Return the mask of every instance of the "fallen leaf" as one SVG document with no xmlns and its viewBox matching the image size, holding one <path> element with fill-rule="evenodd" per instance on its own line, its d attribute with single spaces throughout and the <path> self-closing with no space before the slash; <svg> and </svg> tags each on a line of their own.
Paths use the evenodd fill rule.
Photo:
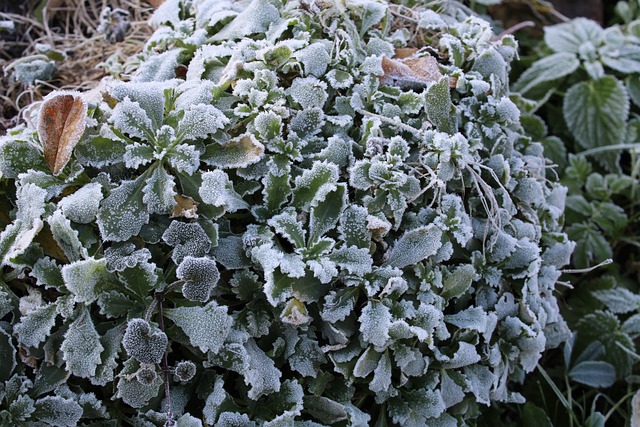
<svg viewBox="0 0 640 427">
<path fill-rule="evenodd" d="M 384 74 L 380 79 L 382 83 L 407 89 L 418 88 L 422 88 L 433 82 L 437 82 L 442 76 L 437 61 L 434 57 L 428 56 L 416 58 L 409 57 L 402 59 L 392 59 L 382 56 L 382 67 Z"/>
<path fill-rule="evenodd" d="M 403 59 L 411 56 L 418 52 L 418 48 L 396 48 L 395 51 L 394 59 Z"/>
<path fill-rule="evenodd" d="M 177 194 L 174 197 L 176 204 L 170 217 L 172 218 L 181 217 L 192 219 L 198 217 L 197 212 L 197 203 L 192 197 Z"/>
<path fill-rule="evenodd" d="M 56 91 L 47 96 L 43 101 L 38 120 L 38 135 L 44 150 L 45 162 L 54 175 L 58 175 L 70 159 L 73 150 L 83 134 L 86 126 L 87 106 L 79 93 Z"/>
</svg>

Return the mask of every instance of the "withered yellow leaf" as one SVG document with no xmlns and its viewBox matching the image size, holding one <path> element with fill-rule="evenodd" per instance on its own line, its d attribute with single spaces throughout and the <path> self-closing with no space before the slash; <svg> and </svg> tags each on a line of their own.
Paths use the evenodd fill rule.
<svg viewBox="0 0 640 427">
<path fill-rule="evenodd" d="M 380 79 L 382 83 L 408 89 L 425 87 L 432 82 L 437 82 L 442 76 L 437 60 L 433 57 L 429 56 L 415 58 L 411 57 L 400 59 L 391 59 L 383 56 L 382 61 L 382 67 L 384 74 Z"/>
<path fill-rule="evenodd" d="M 197 202 L 193 198 L 184 195 L 176 194 L 174 197 L 176 204 L 170 217 L 173 218 L 179 217 L 190 218 L 198 218 L 197 209 Z"/>
<path fill-rule="evenodd" d="M 45 162 L 54 175 L 58 175 L 68 162 L 70 158 L 74 148 L 82 136 L 86 127 L 87 105 L 78 92 L 71 92 L 55 91 L 45 97 L 39 115 L 37 132 L 44 151 Z"/>
</svg>

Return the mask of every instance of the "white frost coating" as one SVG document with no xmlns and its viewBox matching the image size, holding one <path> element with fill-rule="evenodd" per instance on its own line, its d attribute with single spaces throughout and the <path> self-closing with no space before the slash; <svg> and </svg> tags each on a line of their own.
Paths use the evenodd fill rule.
<svg viewBox="0 0 640 427">
<path fill-rule="evenodd" d="M 204 138 L 222 128 L 229 123 L 229 119 L 218 109 L 211 105 L 199 104 L 193 106 L 184 112 L 184 116 L 178 124 L 177 139 L 181 141 L 194 140 Z"/>
<path fill-rule="evenodd" d="M 58 202 L 58 206 L 62 211 L 66 217 L 77 223 L 86 224 L 94 221 L 98 212 L 100 201 L 103 199 L 102 188 L 99 183 L 90 183 L 80 188 L 75 192 L 65 197 Z"/>
<path fill-rule="evenodd" d="M 249 206 L 242 198 L 239 194 L 234 191 L 233 186 L 227 174 L 221 170 L 215 170 L 210 172 L 206 172 L 202 174 L 202 185 L 199 189 L 199 194 L 204 203 L 210 204 L 217 207 L 224 207 L 227 212 L 234 212 L 241 209 L 247 209 Z"/>
<path fill-rule="evenodd" d="M 327 99 L 328 95 L 326 91 L 327 85 L 325 82 L 321 81 L 314 77 L 308 77 L 304 78 L 295 78 L 287 92 L 293 100 L 301 105 L 303 109 L 318 108 L 322 108 Z"/>
<path fill-rule="evenodd" d="M 16 220 L 19 220 L 30 226 L 35 220 L 41 218 L 45 211 L 45 202 L 47 191 L 33 184 L 26 184 L 18 188 L 16 204 L 18 209 L 16 216 Z"/>
<path fill-rule="evenodd" d="M 358 320 L 360 324 L 360 330 L 363 340 L 372 344 L 379 348 L 384 348 L 390 339 L 389 333 L 389 329 L 391 325 L 392 317 L 390 309 L 385 305 L 376 301 L 369 301 L 363 309 L 361 314 Z"/>
<path fill-rule="evenodd" d="M 133 142 L 135 143 L 126 146 L 126 151 L 123 157 L 126 167 L 133 169 L 136 169 L 151 162 L 154 157 L 154 148 L 147 144 L 141 144 L 137 142 Z"/>
<path fill-rule="evenodd" d="M 325 73 L 330 61 L 330 57 L 325 43 L 319 42 L 315 42 L 304 48 L 297 51 L 294 55 L 295 58 L 302 63 L 304 67 L 305 75 L 312 75 L 318 77 L 322 77 Z M 329 49 L 331 48 L 331 44 L 329 44 Z"/>
<path fill-rule="evenodd" d="M 233 318 L 227 314 L 227 307 L 218 305 L 214 300 L 203 307 L 198 306 L 192 307 L 181 307 L 165 310 L 165 315 L 184 331 L 193 346 L 200 348 L 200 351 L 216 353 L 220 350 L 233 324 Z"/>
<path fill-rule="evenodd" d="M 183 172 L 191 175 L 197 171 L 200 165 L 200 153 L 194 146 L 187 144 L 179 144 L 170 149 L 167 155 L 170 165 L 180 172 Z"/>
<path fill-rule="evenodd" d="M 153 130 L 154 126 L 146 111 L 141 107 L 139 103 L 131 100 L 128 96 L 124 100 L 118 103 L 112 113 L 110 120 L 116 128 L 131 137 L 139 138 L 143 140 L 148 140 L 154 134 Z"/>
<path fill-rule="evenodd" d="M 119 187 L 112 190 L 110 195 L 102 201 L 97 217 L 97 221 L 103 240 L 119 241 L 123 241 L 134 235 L 138 234 L 143 225 L 149 222 L 149 215 L 142 201 L 142 195 L 140 191 L 140 186 L 144 183 L 139 180 L 133 181 L 123 181 Z"/>
<path fill-rule="evenodd" d="M 180 221 L 174 220 L 162 235 L 162 239 L 168 244 L 174 247 L 172 257 L 175 263 L 180 263 L 186 256 L 198 257 L 202 257 L 209 251 L 212 242 L 202 227 L 197 222 L 189 223 L 185 223 Z"/>
<path fill-rule="evenodd" d="M 89 304 L 96 300 L 100 292 L 99 285 L 107 274 L 106 267 L 106 261 L 104 258 L 97 260 L 93 258 L 74 262 L 66 265 L 61 270 L 65 285 L 69 291 L 75 295 L 75 301 Z"/>
<path fill-rule="evenodd" d="M 49 224 L 50 230 L 54 239 L 70 261 L 75 261 L 88 258 L 88 252 L 78 237 L 78 232 L 72 228 L 70 220 L 66 218 L 61 210 L 57 210 L 46 220 Z"/>
<path fill-rule="evenodd" d="M 149 213 L 166 214 L 171 213 L 176 203 L 174 198 L 177 194 L 174 189 L 175 183 L 174 177 L 166 172 L 166 171 L 161 165 L 156 167 L 151 176 L 147 179 L 146 184 L 143 189 L 143 201 L 147 206 Z"/>
<path fill-rule="evenodd" d="M 256 400 L 263 394 L 269 394 L 279 391 L 281 387 L 280 380 L 283 372 L 276 368 L 274 363 L 258 346 L 252 338 L 245 344 L 245 348 L 247 355 L 246 368 L 243 373 L 245 377 L 245 384 L 252 386 L 248 393 L 249 398 Z"/>
<path fill-rule="evenodd" d="M 151 364 L 155 364 L 160 362 L 168 344 L 168 339 L 165 333 L 161 331 L 155 331 L 152 333 L 148 322 L 143 319 L 135 318 L 128 322 L 126 331 L 123 337 L 123 346 L 129 355 L 135 358 L 142 363 Z"/>
<path fill-rule="evenodd" d="M 60 396 L 46 396 L 37 400 L 35 404 L 35 408 L 41 414 L 38 419 L 43 422 L 49 425 L 54 425 L 62 427 L 72 427 L 77 426 L 83 413 L 83 408 L 74 399 L 68 398 L 64 398 Z"/>
<path fill-rule="evenodd" d="M 278 9 L 267 0 L 253 0 L 247 7 L 219 32 L 210 39 L 216 41 L 230 39 L 237 39 L 249 35 L 257 33 L 265 33 L 271 25 L 275 25 L 280 19 L 280 15 Z"/>
<path fill-rule="evenodd" d="M 439 14 L 432 10 L 425 10 L 427 11 L 420 12 L 418 25 L 422 28 L 429 30 L 437 30 L 448 27 L 446 23 Z"/>
<path fill-rule="evenodd" d="M 204 257 L 198 258 L 190 256 L 186 256 L 176 270 L 176 276 L 180 279 L 185 281 L 183 288 L 183 295 L 190 300 L 205 302 L 209 299 L 211 292 L 217 283 L 220 277 L 219 271 L 214 260 Z"/>
<path fill-rule="evenodd" d="M 78 318 L 72 322 L 65 334 L 64 339 L 60 348 L 63 354 L 63 358 L 66 363 L 66 369 L 73 375 L 85 378 L 92 378 L 95 374 L 96 368 L 101 362 L 100 354 L 104 348 L 100 342 L 100 337 L 96 330 L 88 311 L 84 310 Z"/>
</svg>

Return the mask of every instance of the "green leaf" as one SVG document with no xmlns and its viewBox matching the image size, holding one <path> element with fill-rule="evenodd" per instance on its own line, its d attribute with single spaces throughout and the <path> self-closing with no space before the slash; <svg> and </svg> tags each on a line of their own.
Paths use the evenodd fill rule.
<svg viewBox="0 0 640 427">
<path fill-rule="evenodd" d="M 174 196 L 177 194 L 174 190 L 175 183 L 173 175 L 168 174 L 162 165 L 158 165 L 153 171 L 151 175 L 146 181 L 145 185 L 142 190 L 143 194 L 142 200 L 147 206 L 148 214 L 168 214 L 172 212 L 176 202 Z"/>
<path fill-rule="evenodd" d="M 326 162 L 321 162 L 315 161 L 310 169 L 307 169 L 299 176 L 295 179 L 295 187 L 292 205 L 308 212 L 311 207 L 316 205 L 319 201 L 324 199 L 328 193 L 335 190 L 338 179 L 338 175 L 339 171 L 337 165 Z"/>
<path fill-rule="evenodd" d="M 50 365 L 46 363 L 41 364 L 41 365 L 35 380 L 33 388 L 29 391 L 29 395 L 34 398 L 50 392 L 54 390 L 59 386 L 67 381 L 70 375 L 70 373 L 62 367 L 59 367 L 55 365 Z"/>
<path fill-rule="evenodd" d="M 167 151 L 167 159 L 169 163 L 177 172 L 181 172 L 190 175 L 196 172 L 200 165 L 200 151 L 190 144 L 178 144 Z"/>
<path fill-rule="evenodd" d="M 308 243 L 310 247 L 321 237 L 326 233 L 334 228 L 347 204 L 347 190 L 345 184 L 338 184 L 335 190 L 328 192 L 315 206 L 311 208 L 309 240 Z"/>
<path fill-rule="evenodd" d="M 632 292 L 625 288 L 617 287 L 618 288 L 599 290 L 592 292 L 594 296 L 604 304 L 610 312 L 621 314 L 636 311 L 640 311 L 640 295 Z"/>
<path fill-rule="evenodd" d="M 118 163 L 122 163 L 126 152 L 127 142 L 112 133 L 112 137 L 98 136 L 94 138 L 86 140 L 81 140 L 74 149 L 74 155 L 81 164 L 100 168 Z"/>
<path fill-rule="evenodd" d="M 56 210 L 47 220 L 53 238 L 62 250 L 69 261 L 73 262 L 88 258 L 88 254 L 87 250 L 80 241 L 78 237 L 78 232 L 71 227 L 71 223 L 64 215 L 61 210 Z"/>
<path fill-rule="evenodd" d="M 340 267 L 347 270 L 351 274 L 361 277 L 371 272 L 373 264 L 373 259 L 369 252 L 369 248 L 359 248 L 355 246 L 346 246 L 333 251 L 329 256 L 330 260 Z"/>
<path fill-rule="evenodd" d="M 16 356 L 17 352 L 15 347 L 13 344 L 11 336 L 0 327 L 0 365 L 3 369 L 0 369 L 0 383 L 1 383 L 9 379 L 17 365 Z"/>
<path fill-rule="evenodd" d="M 104 258 L 97 260 L 93 258 L 88 259 L 65 265 L 62 269 L 62 275 L 67 289 L 74 294 L 76 302 L 82 302 L 88 304 L 92 303 L 100 294 L 104 286 L 110 280 L 110 275 L 107 271 L 106 266 L 106 261 Z"/>
<path fill-rule="evenodd" d="M 234 189 L 233 184 L 226 173 L 221 170 L 217 169 L 213 171 L 202 173 L 202 184 L 198 191 L 201 200 L 205 203 L 213 206 L 222 208 L 227 212 L 233 212 L 250 207 Z"/>
<path fill-rule="evenodd" d="M 260 33 L 265 33 L 271 25 L 275 25 L 280 19 L 280 15 L 278 9 L 267 0 L 253 0 L 248 6 L 221 30 L 210 39 L 214 41 L 227 40 L 232 40 L 253 34 Z"/>
<path fill-rule="evenodd" d="M 521 419 L 524 427 L 554 427 L 546 412 L 542 409 L 531 402 L 527 402 L 523 407 Z"/>
<path fill-rule="evenodd" d="M 476 273 L 473 265 L 465 264 L 458 267 L 445 279 L 442 291 L 441 296 L 447 300 L 464 294 L 471 285 Z"/>
<path fill-rule="evenodd" d="M 512 86 L 512 90 L 520 93 L 525 94 L 543 83 L 558 80 L 572 73 L 578 69 L 580 62 L 575 54 L 563 52 L 544 57 L 535 62 L 528 68 L 525 71 Z"/>
<path fill-rule="evenodd" d="M 586 268 L 612 257 L 612 249 L 608 241 L 593 224 L 577 223 L 568 227 L 566 231 L 570 239 L 576 242 L 576 247 L 573 253 L 572 258 L 573 264 L 578 268 Z"/>
<path fill-rule="evenodd" d="M 629 111 L 629 99 L 623 84 L 614 77 L 606 76 L 599 80 L 593 81 L 584 81 L 576 84 L 567 91 L 563 103 L 563 114 L 568 127 L 574 137 L 582 149 L 589 149 L 622 143 L 625 134 L 626 122 Z M 604 152 L 595 159 L 609 170 L 615 172 L 620 169 L 617 163 L 618 153 L 614 152 Z"/>
<path fill-rule="evenodd" d="M 35 418 L 48 424 L 63 427 L 72 427 L 77 426 L 83 412 L 81 407 L 75 400 L 56 396 L 47 396 L 36 401 L 35 406 L 36 409 L 32 416 Z"/>
<path fill-rule="evenodd" d="M 132 144 L 126 146 L 126 151 L 123 157 L 126 167 L 133 169 L 136 169 L 140 167 L 148 164 L 154 161 L 155 148 L 147 143 L 143 144 L 136 142 Z"/>
<path fill-rule="evenodd" d="M 415 264 L 435 254 L 439 250 L 442 245 L 441 239 L 442 237 L 442 231 L 431 223 L 430 225 L 415 228 L 404 233 L 396 242 L 390 252 L 387 260 L 384 265 L 401 268 Z"/>
<path fill-rule="evenodd" d="M 254 135 L 250 133 L 245 133 L 228 141 L 223 144 L 213 143 L 207 145 L 205 152 L 201 157 L 202 161 L 209 165 L 224 168 L 244 168 L 261 160 L 264 154 L 264 145 L 258 141 Z"/>
<path fill-rule="evenodd" d="M 625 349 L 634 353 L 635 349 L 634 342 L 622 328 L 620 322 L 616 316 L 609 312 L 597 311 L 582 317 L 578 324 L 577 344 L 580 344 L 584 348 L 585 344 L 595 341 L 601 342 L 605 349 L 604 355 L 601 357 L 602 361 L 607 362 L 615 367 L 617 378 L 623 378 L 629 374 L 634 363 L 634 359 Z"/>
<path fill-rule="evenodd" d="M 209 135 L 215 133 L 218 129 L 222 129 L 224 125 L 229 123 L 229 119 L 217 108 L 212 105 L 206 104 L 198 104 L 192 106 L 184 112 L 184 115 L 178 124 L 178 129 L 176 135 L 177 141 L 193 141 L 199 139 L 205 138 Z"/>
<path fill-rule="evenodd" d="M 56 261 L 48 257 L 45 257 L 38 260 L 33 266 L 29 274 L 30 276 L 35 278 L 38 286 L 43 286 L 46 288 L 53 288 L 59 290 L 64 289 L 64 281 L 62 277 L 61 268 L 57 265 Z"/>
<path fill-rule="evenodd" d="M 96 368 L 101 362 L 100 354 L 104 349 L 100 342 L 100 337 L 95 328 L 89 312 L 85 308 L 76 320 L 72 322 L 64 336 L 64 340 L 61 347 L 67 370 L 73 375 L 84 378 L 92 378 L 95 374 Z"/>
<path fill-rule="evenodd" d="M 362 206 L 349 204 L 343 213 L 340 218 L 340 224 L 338 229 L 341 235 L 341 240 L 348 246 L 355 246 L 368 249 L 371 244 L 372 234 L 370 230 L 367 227 L 368 210 Z"/>
<path fill-rule="evenodd" d="M 457 132 L 457 123 L 456 119 L 455 108 L 452 103 L 451 99 L 448 76 L 442 76 L 438 82 L 428 87 L 425 93 L 425 111 L 430 122 L 435 126 L 438 131 L 453 134 Z"/>
<path fill-rule="evenodd" d="M 284 212 L 271 218 L 267 222 L 269 226 L 273 227 L 276 232 L 285 238 L 297 248 L 305 248 L 305 239 L 306 233 L 302 224 L 298 221 L 295 209 L 291 208 L 287 208 Z"/>
<path fill-rule="evenodd" d="M 28 347 L 38 347 L 41 342 L 44 342 L 54 325 L 57 313 L 55 303 L 51 303 L 43 307 L 40 307 L 20 318 L 20 322 L 14 327 L 14 332 L 17 336 L 18 342 Z"/>
<path fill-rule="evenodd" d="M 102 201 L 97 217 L 97 222 L 102 238 L 106 241 L 124 241 L 135 235 L 139 234 L 141 227 L 149 222 L 149 214 L 143 201 L 145 181 L 143 174 L 135 180 L 131 181 L 123 181 L 120 186 L 112 190 L 110 195 Z"/>
<path fill-rule="evenodd" d="M 347 419 L 347 413 L 343 404 L 340 403 L 323 396 L 308 395 L 303 397 L 304 405 L 304 411 L 309 413 L 314 418 L 323 423 L 332 425 L 333 424 Z"/>
<path fill-rule="evenodd" d="M 0 170 L 4 178 L 9 178 L 13 179 L 17 178 L 19 174 L 26 172 L 30 169 L 46 172 L 48 169 L 45 163 L 43 152 L 39 150 L 36 146 L 25 141 L 8 139 L 0 144 Z"/>
<path fill-rule="evenodd" d="M 109 329 L 100 339 L 103 350 L 100 356 L 100 364 L 97 366 L 95 375 L 90 380 L 92 384 L 96 385 L 103 386 L 110 382 L 114 379 L 115 370 L 118 366 L 117 357 L 121 350 L 121 345 L 124 332 L 124 328 L 121 326 Z"/>
<path fill-rule="evenodd" d="M 119 279 L 124 283 L 125 287 L 131 291 L 141 299 L 145 299 L 155 287 L 158 281 L 158 277 L 155 264 L 144 262 L 145 263 L 140 263 L 133 267 L 124 269 L 122 272 L 118 273 Z"/>
<path fill-rule="evenodd" d="M 137 303 L 124 294 L 114 290 L 101 292 L 97 299 L 97 303 L 100 308 L 100 313 L 108 318 L 118 318 L 130 316 L 135 316 L 138 312 L 144 313 L 145 308 L 141 303 Z"/>
<path fill-rule="evenodd" d="M 569 378 L 579 383 L 595 388 L 604 388 L 609 387 L 616 381 L 616 369 L 609 363 L 601 361 L 584 361 L 579 363 L 570 370 L 568 374 Z"/>
<path fill-rule="evenodd" d="M 625 79 L 625 83 L 631 99 L 636 106 L 640 106 L 640 74 L 632 74 Z"/>
<path fill-rule="evenodd" d="M 262 182 L 264 187 L 262 192 L 265 206 L 269 213 L 274 213 L 279 212 L 281 206 L 286 203 L 292 191 L 290 180 L 290 175 L 291 169 L 288 160 L 284 159 L 273 159 L 271 163 L 270 172 L 264 178 Z"/>
<path fill-rule="evenodd" d="M 227 314 L 227 307 L 218 305 L 214 300 L 203 307 L 198 306 L 192 307 L 181 307 L 165 310 L 165 315 L 184 331 L 193 346 L 198 347 L 201 351 L 217 353 L 222 346 L 233 324 L 233 318 Z"/>
<path fill-rule="evenodd" d="M 567 52 L 576 54 L 580 53 L 581 46 L 586 43 L 590 43 L 597 47 L 603 36 L 603 29 L 599 24 L 592 20 L 584 18 L 577 18 L 568 22 L 546 27 L 544 29 L 544 41 L 554 52 Z"/>
</svg>

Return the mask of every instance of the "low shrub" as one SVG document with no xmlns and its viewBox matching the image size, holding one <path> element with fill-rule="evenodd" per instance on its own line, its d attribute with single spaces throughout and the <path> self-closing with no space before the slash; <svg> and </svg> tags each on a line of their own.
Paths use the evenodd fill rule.
<svg viewBox="0 0 640 427">
<path fill-rule="evenodd" d="M 562 230 L 566 189 L 553 180 L 541 144 L 527 134 L 519 118 L 528 105 L 520 96 L 510 97 L 508 71 L 518 49 L 513 36 L 495 37 L 489 24 L 453 4 L 437 11 L 366 0 L 340 2 L 257 0 L 251 2 L 167 0 L 151 20 L 157 26 L 130 81 L 107 81 L 98 93 L 52 92 L 29 124 L 9 131 L 0 144 L 1 187 L 11 202 L 0 241 L 4 278 L 0 292 L 0 393 L 2 422 L 29 425 L 176 425 L 187 426 L 452 425 L 477 417 L 480 405 L 524 400 L 512 387 L 534 369 L 544 349 L 556 346 L 569 336 L 553 292 L 574 247 Z"/>
</svg>

